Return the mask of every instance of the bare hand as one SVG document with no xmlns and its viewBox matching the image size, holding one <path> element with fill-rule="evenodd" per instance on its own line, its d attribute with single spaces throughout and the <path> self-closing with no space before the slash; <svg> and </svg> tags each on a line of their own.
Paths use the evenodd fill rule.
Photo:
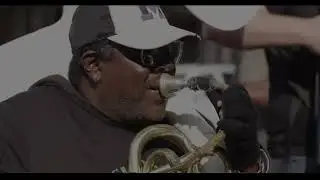
<svg viewBox="0 0 320 180">
<path fill-rule="evenodd" d="M 250 82 L 244 84 L 244 85 L 250 96 L 253 102 L 262 105 L 266 105 L 268 104 L 269 96 L 269 92 L 268 94 L 269 88 L 269 84 L 267 80 L 266 81 Z"/>
<path fill-rule="evenodd" d="M 304 44 L 313 50 L 315 53 L 320 54 L 320 16 L 317 16 L 313 18 L 307 20 L 307 22 L 305 30 L 303 34 Z"/>
</svg>

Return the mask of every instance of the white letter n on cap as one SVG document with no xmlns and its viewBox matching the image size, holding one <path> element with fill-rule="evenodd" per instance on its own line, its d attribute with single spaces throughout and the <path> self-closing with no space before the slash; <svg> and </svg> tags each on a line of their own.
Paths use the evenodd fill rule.
<svg viewBox="0 0 320 180">
<path fill-rule="evenodd" d="M 159 19 L 165 19 L 165 17 L 159 5 L 142 6 L 140 4 L 139 8 L 141 12 L 142 15 L 141 16 L 142 20 L 145 21 L 155 19 L 161 20 Z"/>
</svg>

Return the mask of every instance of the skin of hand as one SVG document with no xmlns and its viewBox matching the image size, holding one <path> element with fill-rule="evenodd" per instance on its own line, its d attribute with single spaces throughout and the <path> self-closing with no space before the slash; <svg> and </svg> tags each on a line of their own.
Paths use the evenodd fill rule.
<svg viewBox="0 0 320 180">
<path fill-rule="evenodd" d="M 249 95 L 254 103 L 261 105 L 266 105 L 268 104 L 269 96 L 269 84 L 268 80 L 264 80 L 260 81 L 246 82 L 242 85 L 244 85 L 246 90 L 248 91 Z"/>
<path fill-rule="evenodd" d="M 230 31 L 224 31 L 217 28 L 206 25 L 206 30 L 203 39 L 211 40 L 231 48 L 244 49 L 255 49 L 278 46 L 283 46 L 300 45 L 308 47 L 313 50 L 317 53 L 320 53 L 320 32 L 318 31 L 320 27 L 320 15 L 311 18 L 290 16 L 286 15 L 277 14 L 273 14 L 268 11 L 266 7 L 261 7 L 253 18 L 246 25 L 239 29 Z"/>
<path fill-rule="evenodd" d="M 315 53 L 320 54 L 320 30 L 319 32 L 320 26 L 320 16 L 318 16 L 308 19 L 307 20 L 306 26 L 304 31 L 303 32 L 302 36 L 303 38 L 303 44 L 313 50 Z"/>
</svg>

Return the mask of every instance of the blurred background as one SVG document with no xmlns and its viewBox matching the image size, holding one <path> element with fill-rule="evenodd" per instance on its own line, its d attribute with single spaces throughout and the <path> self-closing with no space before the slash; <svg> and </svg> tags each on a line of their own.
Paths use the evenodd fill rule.
<svg viewBox="0 0 320 180">
<path fill-rule="evenodd" d="M 181 64 L 217 64 L 235 67 L 233 72 L 228 74 L 228 80 L 235 82 L 244 82 L 248 83 L 253 82 L 268 82 L 268 70 L 263 50 L 247 51 L 233 50 L 220 45 L 212 41 L 203 41 L 196 44 L 188 43 L 186 49 L 185 54 Z M 0 21 L 2 22 L 2 26 L 0 29 L 0 46 L 13 40 L 54 24 L 61 18 L 63 11 L 63 6 L 0 6 Z M 206 31 L 205 26 L 193 16 L 182 6 L 161 6 L 170 24 L 182 28 L 195 32 L 201 35 Z M 200 52 L 196 58 L 194 52 Z"/>
<path fill-rule="evenodd" d="M 258 50 L 252 51 L 245 51 L 233 50 L 222 46 L 212 41 L 203 41 L 198 44 L 186 44 L 190 47 L 185 47 L 189 49 L 199 48 L 196 50 L 186 51 L 187 54 L 184 57 L 182 63 L 186 64 L 189 63 L 201 63 L 209 64 L 213 63 L 220 64 L 232 64 L 236 66 L 236 72 L 234 78 L 237 81 L 247 82 L 248 81 L 258 81 L 267 79 L 267 67 L 263 51 Z M 5 23 L 0 29 L 0 46 L 15 39 L 51 25 L 59 21 L 63 12 L 63 6 L 0 6 L 0 21 Z M 185 10 L 183 6 L 162 6 L 163 9 L 170 23 L 179 27 L 201 34 L 205 31 L 205 26 L 193 16 Z M 194 57 L 192 53 L 200 50 L 200 56 L 195 59 L 188 59 L 188 57 Z"/>
</svg>

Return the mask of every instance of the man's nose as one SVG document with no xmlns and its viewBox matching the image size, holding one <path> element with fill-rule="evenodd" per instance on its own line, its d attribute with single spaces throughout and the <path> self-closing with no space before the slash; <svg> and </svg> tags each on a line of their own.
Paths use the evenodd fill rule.
<svg viewBox="0 0 320 180">
<path fill-rule="evenodd" d="M 159 74 L 163 73 L 167 73 L 173 76 L 174 75 L 175 75 L 176 68 L 175 64 L 171 63 L 173 64 L 169 64 L 158 67 L 153 70 L 153 73 L 159 73 Z"/>
</svg>

